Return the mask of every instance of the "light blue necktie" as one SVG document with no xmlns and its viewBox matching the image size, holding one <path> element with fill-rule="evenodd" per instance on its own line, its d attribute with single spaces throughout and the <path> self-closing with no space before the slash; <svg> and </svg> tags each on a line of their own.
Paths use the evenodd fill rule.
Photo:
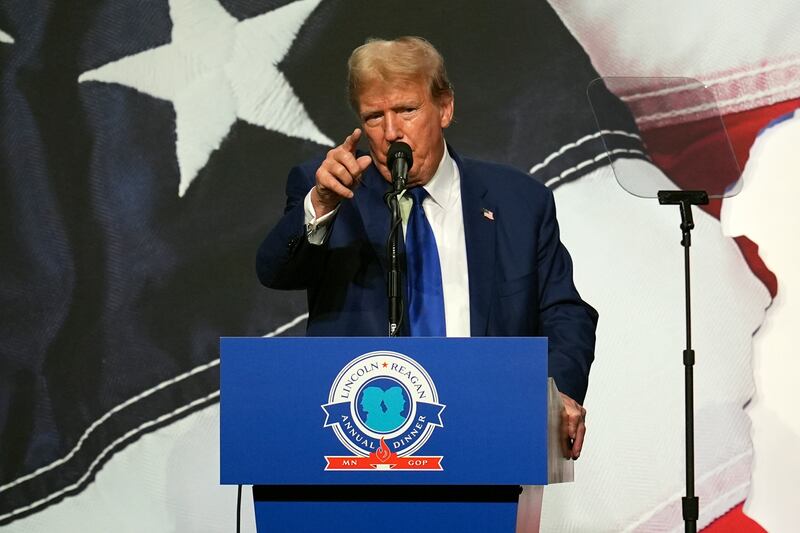
<svg viewBox="0 0 800 533">
<path fill-rule="evenodd" d="M 422 202 L 428 194 L 423 187 L 415 187 L 406 191 L 413 197 L 413 204 L 408 218 L 406 239 L 407 275 L 408 282 L 407 315 L 409 319 L 410 336 L 446 336 L 446 330 L 441 268 L 434 234 L 422 207 Z"/>
</svg>

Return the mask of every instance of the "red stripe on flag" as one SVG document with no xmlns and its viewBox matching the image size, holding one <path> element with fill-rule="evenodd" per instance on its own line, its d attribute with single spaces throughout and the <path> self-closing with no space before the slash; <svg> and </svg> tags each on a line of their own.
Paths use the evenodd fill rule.
<svg viewBox="0 0 800 533">
<path fill-rule="evenodd" d="M 717 117 L 641 131 L 647 146 L 663 148 L 658 152 L 651 152 L 654 163 L 680 187 L 686 189 L 696 189 L 709 183 L 711 169 L 730 168 L 721 158 L 715 162 L 713 156 L 721 156 L 724 152 L 705 149 L 723 141 Z M 800 108 L 800 99 L 794 99 L 772 105 L 727 115 L 722 118 L 739 167 L 743 169 L 749 157 L 750 149 L 758 133 L 772 121 Z M 757 245 L 744 236 L 735 239 L 752 271 L 765 285 L 773 298 L 777 293 L 777 278 L 759 257 Z M 714 217 L 720 218 L 721 200 L 716 199 L 703 209 Z M 732 180 L 733 176 L 722 176 L 721 180 L 726 183 Z"/>
<path fill-rule="evenodd" d="M 752 272 L 762 281 L 769 291 L 772 298 L 777 295 L 778 285 L 777 277 L 766 265 L 761 258 L 758 252 L 758 245 L 745 236 L 741 236 L 734 239 L 741 251 Z"/>
<path fill-rule="evenodd" d="M 703 533 L 729 533 L 733 532 L 740 533 L 766 533 L 766 530 L 759 525 L 759 524 L 743 513 L 743 502 L 732 509 L 727 513 L 714 521 L 705 528 L 701 529 Z"/>
<path fill-rule="evenodd" d="M 750 149 L 758 133 L 773 120 L 792 112 L 800 107 L 800 98 L 768 106 L 723 116 L 723 120 L 740 167 L 744 167 L 749 157 Z"/>
</svg>

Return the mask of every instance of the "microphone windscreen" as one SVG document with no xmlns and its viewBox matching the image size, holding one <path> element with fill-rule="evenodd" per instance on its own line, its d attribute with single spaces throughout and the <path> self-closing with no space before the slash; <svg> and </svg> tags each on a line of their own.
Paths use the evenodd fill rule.
<svg viewBox="0 0 800 533">
<path fill-rule="evenodd" d="M 413 165 L 412 151 L 409 145 L 401 141 L 396 141 L 391 144 L 387 153 L 387 157 L 388 167 L 393 167 L 395 160 L 399 157 L 405 159 L 407 163 L 407 168 L 411 168 Z"/>
</svg>

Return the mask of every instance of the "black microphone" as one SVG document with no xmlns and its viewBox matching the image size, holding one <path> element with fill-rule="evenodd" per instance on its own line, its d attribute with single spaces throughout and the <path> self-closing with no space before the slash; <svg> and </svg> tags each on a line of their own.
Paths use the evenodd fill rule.
<svg viewBox="0 0 800 533">
<path fill-rule="evenodd" d="M 406 188 L 406 184 L 408 179 L 408 173 L 413 164 L 412 150 L 409 145 L 403 142 L 398 141 L 392 143 L 389 148 L 387 155 L 387 162 L 391 172 L 393 186 L 395 193 L 398 193 Z"/>
</svg>

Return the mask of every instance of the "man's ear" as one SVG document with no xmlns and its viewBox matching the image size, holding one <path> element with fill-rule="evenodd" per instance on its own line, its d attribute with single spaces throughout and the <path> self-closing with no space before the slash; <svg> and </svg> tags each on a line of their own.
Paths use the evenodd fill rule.
<svg viewBox="0 0 800 533">
<path fill-rule="evenodd" d="M 454 113 L 454 94 L 446 94 L 440 98 L 440 125 L 442 129 L 447 128 L 452 121 Z"/>
</svg>

